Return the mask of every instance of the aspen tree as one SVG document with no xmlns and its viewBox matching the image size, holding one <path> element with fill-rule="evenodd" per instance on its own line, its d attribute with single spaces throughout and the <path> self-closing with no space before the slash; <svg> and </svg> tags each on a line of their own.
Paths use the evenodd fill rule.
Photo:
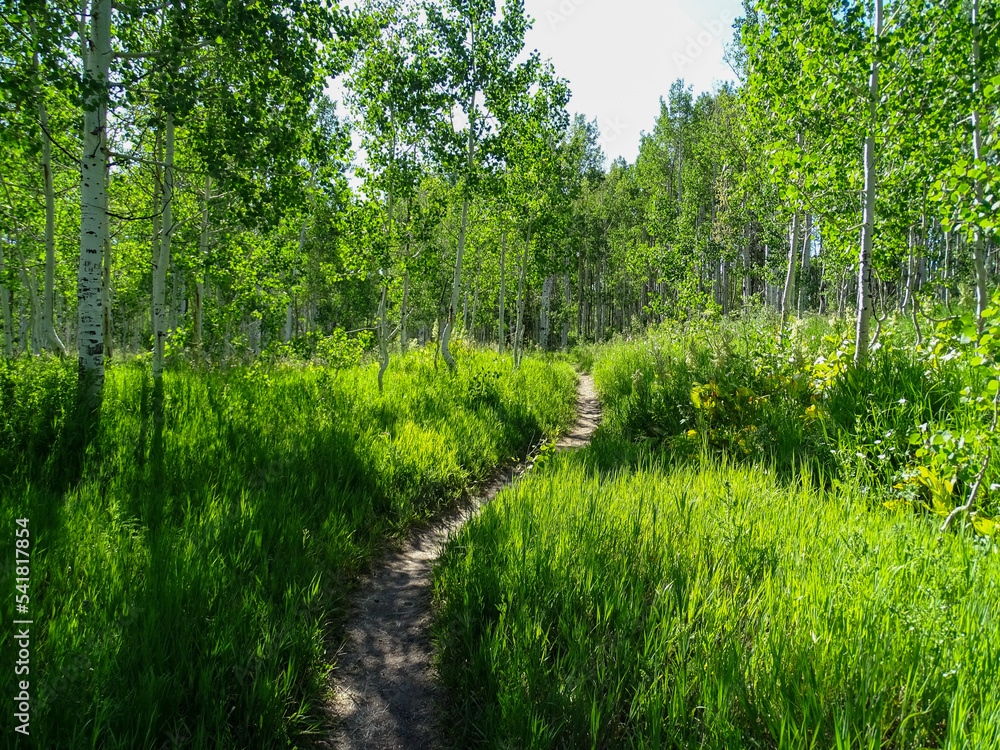
<svg viewBox="0 0 1000 750">
<path fill-rule="evenodd" d="M 107 173 L 108 159 L 107 132 L 107 107 L 112 50 L 111 43 L 111 0 L 90 0 L 90 40 L 81 40 L 83 63 L 83 146 L 81 160 L 81 222 L 80 257 L 77 276 L 78 316 L 79 402 L 85 413 L 93 414 L 99 411 L 103 393 L 104 369 L 103 255 L 107 220 Z"/>
<path fill-rule="evenodd" d="M 872 291 L 873 260 L 872 255 L 875 225 L 876 198 L 877 194 L 876 135 L 879 113 L 879 100 L 881 96 L 879 48 L 883 29 L 883 0 L 875 0 L 874 38 L 868 92 L 868 115 L 864 152 L 864 208 L 861 243 L 858 267 L 858 284 L 856 342 L 854 360 L 856 365 L 866 364 L 870 343 L 870 322 L 873 304 Z"/>
</svg>

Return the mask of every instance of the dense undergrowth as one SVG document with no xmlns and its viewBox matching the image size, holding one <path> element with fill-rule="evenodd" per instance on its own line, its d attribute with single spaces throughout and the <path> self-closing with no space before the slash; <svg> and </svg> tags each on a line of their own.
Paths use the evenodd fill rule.
<svg viewBox="0 0 1000 750">
<path fill-rule="evenodd" d="M 998 342 L 993 339 L 996 320 L 982 338 L 982 347 L 968 321 L 955 320 L 924 336 L 918 348 L 910 321 L 887 322 L 866 367 L 853 367 L 853 331 L 845 321 L 816 317 L 794 323 L 781 338 L 774 335 L 774 322 L 764 318 L 662 328 L 641 340 L 613 342 L 602 350 L 593 371 L 605 408 L 602 436 L 676 457 L 724 454 L 735 460 L 772 462 L 783 477 L 795 477 L 805 466 L 827 481 L 857 483 L 874 501 L 942 512 L 968 491 L 983 461 L 996 390 Z M 1000 480 L 1000 472 L 994 464 L 981 487 L 980 508 L 995 511 L 990 489 Z"/>
<path fill-rule="evenodd" d="M 942 517 L 967 498 L 990 441 L 992 341 L 968 333 L 961 320 L 943 324 L 916 344 L 913 328 L 888 323 L 867 369 L 851 368 L 847 329 L 833 320 L 797 322 L 779 342 L 764 319 L 664 329 L 643 340 L 615 342 L 597 352 L 594 370 L 605 416 L 592 445 L 574 456 L 559 456 L 498 497 L 451 542 L 435 573 L 440 671 L 452 695 L 450 723 L 458 746 L 554 748 L 1000 748 L 1000 553 L 991 537 L 997 472 L 985 476 L 977 517 L 964 514 L 944 533 Z"/>
<path fill-rule="evenodd" d="M 52 360 L 0 361 L 0 524 L 11 541 L 16 518 L 31 519 L 31 611 L 34 615 L 32 737 L 37 748 L 275 748 L 301 744 L 321 722 L 330 635 L 355 575 L 386 538 L 451 500 L 498 465 L 561 429 L 572 418 L 575 377 L 570 366 L 526 358 L 518 371 L 493 355 L 461 350 L 456 373 L 436 372 L 432 354 L 424 350 L 394 361 L 383 396 L 376 389 L 373 366 L 338 371 L 302 364 L 203 370 L 181 368 L 165 373 L 166 421 L 160 437 L 150 417 L 151 387 L 147 370 L 135 363 L 109 369 L 100 428 L 84 462 L 69 475 L 75 367 Z M 4 663 L 12 664 L 12 630 L 4 627 L 0 636 Z M 13 580 L 13 561 L 8 554 L 0 565 L 3 581 Z M 15 695 L 6 669 L 4 695 Z"/>
</svg>

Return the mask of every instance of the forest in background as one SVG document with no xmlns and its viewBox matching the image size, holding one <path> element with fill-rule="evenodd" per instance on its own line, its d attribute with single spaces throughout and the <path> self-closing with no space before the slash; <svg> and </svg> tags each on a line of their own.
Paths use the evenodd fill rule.
<svg viewBox="0 0 1000 750">
<path fill-rule="evenodd" d="M 855 358 L 860 364 L 887 311 L 934 315 L 936 305 L 971 304 L 979 328 L 998 274 L 996 152 L 1000 82 L 996 2 L 772 2 L 748 3 L 728 53 L 741 82 L 695 98 L 682 80 L 671 84 L 634 163 L 605 163 L 596 122 L 568 114 L 569 86 L 538 51 L 523 51 L 527 19 L 522 3 L 378 1 L 349 9 L 314 0 L 289 4 L 165 3 L 151 8 L 97 0 L 86 7 L 34 0 L 15 3 L 4 12 L 0 99 L 4 153 L 0 279 L 4 354 L 52 352 L 79 357 L 83 400 L 98 404 L 104 361 L 143 353 L 158 380 L 166 361 L 279 353 L 329 356 L 373 348 L 387 366 L 391 351 L 434 342 L 449 365 L 454 335 L 507 347 L 553 349 L 705 313 L 728 314 L 762 302 L 788 318 L 816 312 L 856 318 Z M 338 105 L 325 92 L 335 80 L 344 93 Z"/>
</svg>

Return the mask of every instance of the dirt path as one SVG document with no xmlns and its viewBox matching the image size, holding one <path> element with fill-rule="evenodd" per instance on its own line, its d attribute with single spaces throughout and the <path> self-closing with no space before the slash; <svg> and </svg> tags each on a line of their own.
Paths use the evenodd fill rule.
<svg viewBox="0 0 1000 750">
<path fill-rule="evenodd" d="M 351 609 L 344 646 L 336 661 L 333 708 L 340 722 L 328 740 L 316 743 L 316 747 L 350 750 L 431 750 L 437 747 L 438 702 L 442 696 L 433 672 L 433 649 L 430 637 L 431 574 L 434 563 L 450 533 L 463 525 L 478 509 L 523 472 L 521 464 L 504 472 L 486 487 L 480 496 L 431 527 L 416 530 L 399 551 L 391 552 L 361 583 Z M 587 445 L 601 415 L 592 376 L 581 375 L 578 390 L 578 420 L 569 433 L 558 442 L 558 449 L 572 449 Z"/>
</svg>

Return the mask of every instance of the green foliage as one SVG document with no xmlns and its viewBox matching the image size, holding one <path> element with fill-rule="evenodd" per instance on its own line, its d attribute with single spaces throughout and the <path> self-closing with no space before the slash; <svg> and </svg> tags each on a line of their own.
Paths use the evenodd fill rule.
<svg viewBox="0 0 1000 750">
<path fill-rule="evenodd" d="M 638 442 L 678 457 L 697 458 L 704 450 L 746 461 L 770 460 L 783 475 L 798 475 L 803 463 L 820 466 L 829 480 L 857 479 L 873 490 L 873 500 L 896 507 L 903 501 L 924 509 L 928 495 L 911 485 L 920 482 L 919 464 L 928 467 L 958 491 L 967 491 L 981 466 L 984 449 L 994 440 L 988 428 L 993 412 L 992 355 L 982 347 L 994 347 L 988 331 L 981 339 L 933 338 L 921 349 L 914 348 L 907 322 L 887 321 L 866 369 L 852 366 L 850 332 L 844 321 L 798 320 L 780 340 L 765 317 L 741 322 L 701 323 L 685 329 L 667 325 L 644 341 L 618 341 L 604 348 L 595 366 L 595 378 L 608 410 L 601 429 L 608 437 Z M 985 483 L 980 512 L 989 517 L 992 480 Z M 958 494 L 945 505 L 950 512 Z"/>
<path fill-rule="evenodd" d="M 823 432 L 817 423 L 808 361 L 820 351 L 823 343 L 814 335 L 805 339 L 793 336 L 779 343 L 766 320 L 749 320 L 739 323 L 696 323 L 687 328 L 667 324 L 644 341 L 619 341 L 608 346 L 595 365 L 595 380 L 608 410 L 601 428 L 611 438 L 643 441 L 674 453 L 696 455 L 693 444 L 743 457 L 759 457 L 762 453 L 774 459 L 783 471 L 796 471 L 798 462 L 808 454 L 830 463 L 828 451 L 818 449 Z"/>
<path fill-rule="evenodd" d="M 527 358 L 515 373 L 510 360 L 460 347 L 456 374 L 436 373 L 431 349 L 400 358 L 379 395 L 372 365 L 335 369 L 308 363 L 211 369 L 173 368 L 165 373 L 166 422 L 160 434 L 151 420 L 149 375 L 139 363 L 109 368 L 100 427 L 77 477 L 67 477 L 62 464 L 72 446 L 75 367 L 30 358 L 0 363 L 0 467 L 0 526 L 11 530 L 15 518 L 30 517 L 33 545 L 31 607 L 45 625 L 34 630 L 32 736 L 39 747 L 106 748 L 268 748 L 298 746 L 325 721 L 321 706 L 331 659 L 326 650 L 355 576 L 388 534 L 397 534 L 487 476 L 497 465 L 564 427 L 573 413 L 575 377 L 570 367 Z M 12 663 L 12 630 L 0 631 L 0 653 Z M 10 693 L 14 670 L 7 670 L 2 689 Z"/>
</svg>

